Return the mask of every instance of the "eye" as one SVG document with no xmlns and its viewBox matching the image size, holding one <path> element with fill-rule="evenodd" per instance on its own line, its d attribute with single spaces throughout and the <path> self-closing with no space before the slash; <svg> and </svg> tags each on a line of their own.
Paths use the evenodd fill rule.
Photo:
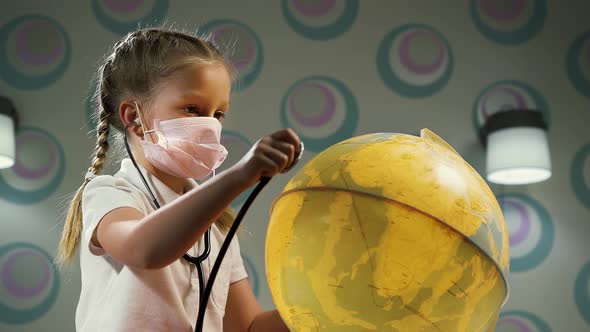
<svg viewBox="0 0 590 332">
<path fill-rule="evenodd" d="M 197 114 L 199 114 L 200 113 L 198 107 L 194 105 L 190 105 L 183 108 L 184 109 L 186 113 Z"/>
</svg>

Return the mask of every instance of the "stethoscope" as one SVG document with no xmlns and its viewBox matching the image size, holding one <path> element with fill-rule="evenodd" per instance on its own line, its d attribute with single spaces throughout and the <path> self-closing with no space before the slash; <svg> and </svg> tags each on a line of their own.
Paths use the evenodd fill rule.
<svg viewBox="0 0 590 332">
<path fill-rule="evenodd" d="M 209 279 L 205 287 L 202 263 L 209 257 L 211 249 L 210 238 L 211 228 L 208 228 L 204 235 L 204 251 L 198 256 L 192 256 L 187 253 L 183 254 L 183 259 L 194 265 L 197 270 L 199 282 L 199 309 L 195 332 L 202 332 L 204 321 L 205 312 L 209 297 L 212 291 L 213 284 L 220 267 L 223 259 L 236 232 L 246 212 L 258 194 L 270 180 L 270 177 L 262 177 L 255 188 L 250 194 L 236 216 L 234 222 L 230 228 L 222 245 L 220 248 L 218 256 L 210 273 Z M 137 164 L 129 146 L 127 136 L 127 132 L 129 127 L 137 123 L 131 122 L 124 128 L 124 143 L 128 154 L 134 166 L 137 170 L 144 185 L 150 195 L 156 209 L 161 207 Z M 304 148 L 303 142 L 301 142 L 300 151 L 291 164 L 283 172 L 287 172 L 295 166 L 301 158 Z"/>
<path fill-rule="evenodd" d="M 203 253 L 196 257 L 185 253 L 183 256 L 184 259 L 195 266 L 198 274 L 199 284 L 199 302 L 203 297 L 204 289 L 205 289 L 203 268 L 202 263 L 208 258 L 211 251 L 210 236 L 211 228 L 208 228 L 204 235 L 204 239 L 205 241 Z M 137 164 L 129 146 L 127 138 L 127 133 L 129 126 L 136 124 L 133 121 L 126 126 L 124 136 L 125 146 L 129 156 L 134 166 L 137 170 L 144 185 L 151 197 L 153 203 L 156 209 L 160 209 L 161 206 L 152 191 L 140 169 Z"/>
</svg>

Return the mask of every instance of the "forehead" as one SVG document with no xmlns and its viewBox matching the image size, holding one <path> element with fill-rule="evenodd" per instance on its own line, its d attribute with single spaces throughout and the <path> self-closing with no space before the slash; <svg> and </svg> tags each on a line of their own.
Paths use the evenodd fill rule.
<svg viewBox="0 0 590 332">
<path fill-rule="evenodd" d="M 156 95 L 157 97 L 177 97 L 198 92 L 214 99 L 228 99 L 231 91 L 231 79 L 228 69 L 222 64 L 216 62 L 211 64 L 194 64 L 188 65 L 178 70 L 168 78 L 163 83 Z"/>
</svg>

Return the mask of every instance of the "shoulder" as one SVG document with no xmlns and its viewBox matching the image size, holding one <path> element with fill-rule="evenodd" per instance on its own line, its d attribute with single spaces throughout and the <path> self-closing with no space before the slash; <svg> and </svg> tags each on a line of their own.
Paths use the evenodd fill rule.
<svg viewBox="0 0 590 332">
<path fill-rule="evenodd" d="M 109 175 L 101 175 L 92 179 L 86 186 L 82 195 L 82 202 L 83 206 L 94 205 L 91 203 L 96 202 L 102 205 L 107 205 L 111 202 L 116 205 L 124 203 L 128 205 L 132 202 L 137 202 L 131 206 L 141 206 L 146 199 L 143 192 L 126 179 L 121 177 Z"/>
<path fill-rule="evenodd" d="M 83 193 L 98 191 L 109 191 L 113 190 L 131 193 L 134 194 L 142 194 L 142 192 L 128 180 L 122 177 L 115 176 L 109 175 L 99 175 L 91 180 L 87 185 Z"/>
<path fill-rule="evenodd" d="M 115 188 L 132 190 L 136 188 L 127 180 L 123 178 L 110 175 L 99 175 L 92 179 L 87 185 L 85 190 L 93 190 L 99 188 L 111 187 Z"/>
</svg>

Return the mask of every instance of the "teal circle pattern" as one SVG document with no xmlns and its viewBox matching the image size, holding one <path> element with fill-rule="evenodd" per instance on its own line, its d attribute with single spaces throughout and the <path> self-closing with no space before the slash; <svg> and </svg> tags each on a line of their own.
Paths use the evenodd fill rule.
<svg viewBox="0 0 590 332">
<path fill-rule="evenodd" d="M 51 134 L 44 129 L 26 126 L 19 128 L 18 132 L 27 131 L 31 131 L 39 133 L 47 137 L 55 145 L 58 156 L 58 168 L 52 180 L 42 188 L 31 191 L 25 191 L 15 188 L 8 184 L 0 174 L 0 198 L 13 203 L 25 205 L 39 202 L 47 198 L 57 190 L 63 179 L 65 174 L 65 154 L 63 148 L 57 139 Z"/>
<path fill-rule="evenodd" d="M 590 261 L 584 265 L 579 273 L 576 278 L 574 288 L 574 297 L 577 309 L 579 313 L 586 323 L 590 326 L 590 289 L 588 289 L 588 284 L 590 280 Z"/>
<path fill-rule="evenodd" d="M 218 19 L 209 22 L 199 27 L 198 31 L 201 33 L 209 33 L 217 27 L 223 25 L 236 25 L 251 34 L 255 41 L 256 45 L 256 52 L 257 56 L 252 70 L 243 76 L 241 74 L 237 81 L 233 83 L 232 90 L 237 91 L 235 92 L 241 91 L 252 85 L 261 72 L 264 61 L 264 54 L 261 40 L 253 29 L 240 21 L 227 19 Z"/>
<path fill-rule="evenodd" d="M 230 207 L 231 208 L 237 211 L 239 211 L 239 210 L 245 202 L 254 188 L 250 187 L 244 191 L 237 197 L 231 202 Z"/>
<path fill-rule="evenodd" d="M 233 200 L 230 204 L 231 209 L 239 210 L 250 194 L 254 189 L 254 187 L 250 187 L 244 191 Z M 251 146 L 252 144 L 249 139 L 242 134 L 238 132 L 233 130 L 223 129 L 221 136 L 222 143 L 225 136 L 229 136 L 237 139 L 242 142 L 246 145 Z"/>
<path fill-rule="evenodd" d="M 442 34 L 430 26 L 422 24 L 407 24 L 394 29 L 387 34 L 381 42 L 377 51 L 377 69 L 380 76 L 386 85 L 393 91 L 403 96 L 413 98 L 422 98 L 432 96 L 444 88 L 450 79 L 452 75 L 454 67 L 454 59 L 449 42 Z M 406 82 L 393 71 L 390 64 L 390 50 L 393 45 L 394 40 L 401 34 L 413 29 L 422 29 L 430 31 L 436 34 L 445 45 L 448 52 L 448 62 L 447 67 L 439 79 L 429 84 L 423 85 L 416 85 Z"/>
<path fill-rule="evenodd" d="M 566 68 L 568 76 L 570 81 L 579 93 L 585 96 L 590 98 L 590 77 L 585 77 L 579 66 L 579 56 L 583 50 L 584 43 L 590 41 L 590 31 L 587 31 L 576 38 L 572 45 L 570 47 L 567 53 L 566 64 Z"/>
<path fill-rule="evenodd" d="M 546 0 L 533 0 L 533 9 L 532 18 L 523 26 L 513 31 L 499 31 L 489 26 L 483 21 L 478 12 L 478 4 L 479 0 L 471 0 L 470 7 L 470 13 L 473 21 L 477 29 L 488 39 L 501 44 L 510 45 L 514 45 L 523 43 L 529 40 L 538 34 L 542 30 L 547 14 L 547 7 Z"/>
<path fill-rule="evenodd" d="M 85 110 L 86 126 L 89 130 L 89 132 L 93 134 L 91 135 L 96 135 L 97 122 L 93 116 L 94 112 L 94 104 L 92 99 L 93 97 L 95 87 L 96 89 L 96 84 L 93 84 L 89 93 L 84 102 Z"/>
<path fill-rule="evenodd" d="M 34 90 L 44 88 L 52 84 L 63 76 L 69 66 L 71 59 L 71 43 L 68 35 L 60 23 L 50 17 L 34 14 L 36 15 L 28 15 L 19 17 L 12 20 L 0 27 L 0 75 L 7 83 L 16 88 L 26 90 Z M 31 20 L 45 20 L 54 24 L 63 37 L 64 43 L 64 55 L 60 62 L 54 69 L 47 73 L 37 76 L 26 75 L 20 72 L 11 64 L 7 54 L 7 47 L 6 43 L 9 39 L 10 33 L 21 24 Z"/>
<path fill-rule="evenodd" d="M 571 165 L 570 173 L 570 177 L 571 185 L 575 194 L 578 199 L 586 208 L 590 209 L 590 189 L 586 183 L 584 175 L 584 166 L 586 159 L 590 158 L 590 144 L 585 144 L 575 155 L 573 161 Z"/>
<path fill-rule="evenodd" d="M 282 12 L 288 24 L 295 32 L 304 37 L 313 40 L 319 40 L 323 41 L 335 38 L 345 33 L 354 23 L 358 14 L 359 8 L 359 0 L 345 0 L 345 8 L 343 13 L 339 16 L 337 20 L 332 23 L 325 26 L 309 26 L 299 21 L 291 11 L 289 7 L 289 0 L 282 0 Z"/>
<path fill-rule="evenodd" d="M 169 8 L 169 0 L 153 0 L 155 1 L 154 5 L 148 14 L 141 18 L 129 21 L 122 21 L 115 19 L 105 12 L 100 4 L 100 0 L 92 0 L 91 6 L 97 20 L 104 28 L 116 34 L 123 35 L 129 32 L 134 31 L 141 27 L 151 26 L 159 24 L 166 16 Z"/>
<path fill-rule="evenodd" d="M 97 128 L 98 124 L 97 119 L 94 115 L 95 109 L 94 110 L 95 104 L 93 101 L 93 95 L 97 86 L 96 82 L 93 82 L 90 87 L 88 94 L 84 101 L 84 105 L 85 109 L 84 111 L 85 115 L 85 120 L 83 128 L 86 128 L 86 133 L 92 140 L 96 140 Z M 110 128 L 108 141 L 109 143 L 115 145 L 117 138 L 116 134 L 118 131 L 111 126 Z M 121 135 L 121 139 L 123 139 L 123 135 Z"/>
<path fill-rule="evenodd" d="M 287 114 L 288 112 L 288 102 L 289 96 L 299 85 L 308 81 L 323 81 L 333 86 L 343 96 L 346 107 L 346 114 L 342 126 L 329 136 L 322 138 L 311 138 L 299 133 L 300 138 L 304 142 L 306 150 L 315 152 L 319 152 L 341 141 L 352 137 L 357 127 L 359 115 L 357 102 L 351 90 L 342 82 L 334 78 L 320 75 L 306 77 L 293 83 L 283 97 L 281 103 L 280 120 L 283 127 L 291 127 Z"/>
<path fill-rule="evenodd" d="M 534 210 L 536 212 L 541 229 L 540 233 L 540 237 L 538 242 L 531 252 L 521 257 L 511 257 L 510 262 L 510 268 L 511 272 L 522 272 L 532 270 L 541 264 L 549 255 L 553 247 L 555 239 L 555 227 L 546 208 L 537 201 L 524 194 L 516 193 L 501 194 L 497 198 L 501 205 L 501 201 L 504 199 L 513 199 L 518 200 Z"/>
<path fill-rule="evenodd" d="M 476 98 L 473 105 L 472 118 L 473 127 L 475 131 L 478 135 L 482 132 L 478 120 L 478 113 L 479 111 L 478 106 L 479 102 L 484 95 L 489 91 L 499 86 L 506 85 L 514 86 L 523 90 L 532 98 L 538 110 L 543 113 L 544 119 L 549 127 L 551 123 L 551 116 L 548 104 L 546 100 L 543 95 L 534 88 L 528 84 L 524 82 L 513 80 L 503 80 L 491 84 L 486 87 Z"/>
<path fill-rule="evenodd" d="M 500 319 L 505 318 L 514 317 L 523 319 L 531 323 L 536 328 L 536 332 L 552 332 L 551 327 L 546 322 L 536 315 L 527 311 L 521 310 L 511 310 L 500 313 Z"/>
<path fill-rule="evenodd" d="M 52 307 L 56 301 L 60 290 L 60 284 L 59 273 L 53 264 L 52 266 L 53 280 L 49 294 L 38 304 L 30 308 L 23 309 L 13 308 L 3 303 L 0 303 L 0 323 L 9 324 L 25 324 L 38 319 L 47 313 Z M 36 245 L 28 243 L 17 242 L 6 245 L 0 247 L 0 256 L 1 256 L 12 250 L 25 248 L 34 250 L 40 253 L 48 259 L 48 261 L 53 262 L 53 258 L 44 250 Z"/>
</svg>

